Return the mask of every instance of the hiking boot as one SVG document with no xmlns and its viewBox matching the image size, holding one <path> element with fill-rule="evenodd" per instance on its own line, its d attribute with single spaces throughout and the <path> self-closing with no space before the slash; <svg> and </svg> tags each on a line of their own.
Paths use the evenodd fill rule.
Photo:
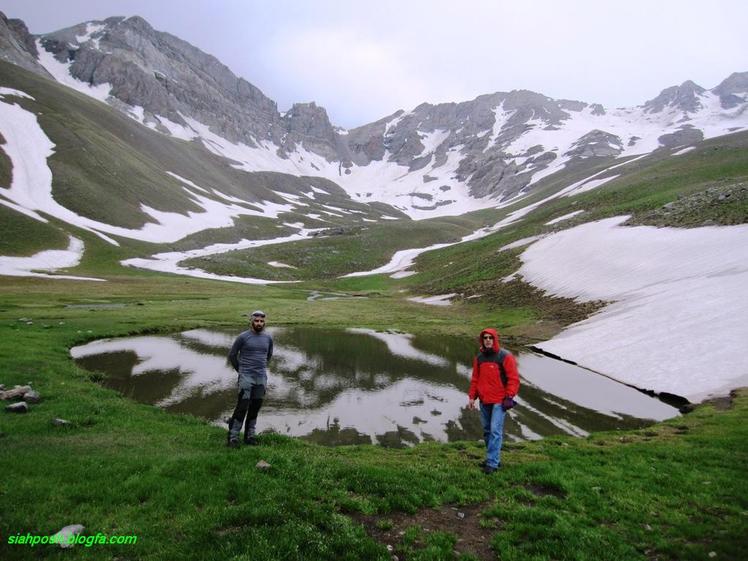
<svg viewBox="0 0 748 561">
<path fill-rule="evenodd" d="M 491 474 L 501 469 L 501 465 L 500 463 L 497 467 L 493 467 L 486 465 L 484 465 L 482 469 L 483 473 L 488 474 L 486 475 Z"/>
<path fill-rule="evenodd" d="M 253 436 L 248 437 L 250 438 L 245 438 L 244 443 L 246 445 L 253 446 L 257 446 L 259 443 L 255 437 Z"/>
<path fill-rule="evenodd" d="M 230 448 L 238 448 L 239 446 L 239 441 L 234 439 L 230 439 L 229 441 L 228 439 L 227 446 Z"/>
</svg>

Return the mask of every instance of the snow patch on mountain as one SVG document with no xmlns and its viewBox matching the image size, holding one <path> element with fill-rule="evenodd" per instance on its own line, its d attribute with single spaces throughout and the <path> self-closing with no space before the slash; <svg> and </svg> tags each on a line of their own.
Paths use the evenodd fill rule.
<svg viewBox="0 0 748 561">
<path fill-rule="evenodd" d="M 64 250 L 48 250 L 40 252 L 28 257 L 20 257 L 0 256 L 0 275 L 9 276 L 40 277 L 57 279 L 103 281 L 99 278 L 62 275 L 53 275 L 48 273 L 61 269 L 74 267 L 78 265 L 82 257 L 84 245 L 81 240 L 70 236 L 68 248 Z M 44 273 L 38 271 L 48 271 Z"/>
<path fill-rule="evenodd" d="M 70 72 L 71 62 L 62 63 L 57 60 L 53 54 L 45 50 L 42 45 L 41 40 L 37 39 L 36 44 L 39 55 L 38 61 L 58 82 L 99 101 L 106 102 L 110 95 L 111 89 L 111 84 L 105 83 L 94 86 L 81 81 L 73 77 Z"/>
<path fill-rule="evenodd" d="M 694 146 L 690 146 L 685 148 L 684 148 L 672 153 L 672 156 L 678 156 L 689 152 L 694 150 L 695 148 Z"/>
<path fill-rule="evenodd" d="M 572 218 L 584 212 L 584 210 L 578 210 L 573 212 L 572 212 L 554 219 L 545 223 L 545 225 L 553 225 Z"/>
<path fill-rule="evenodd" d="M 403 278 L 417 273 L 409 270 L 414 264 L 417 257 L 422 254 L 430 251 L 482 238 L 515 223 L 540 206 L 551 200 L 564 196 L 574 194 L 589 181 L 601 174 L 635 161 L 640 158 L 633 158 L 627 161 L 617 164 L 601 171 L 541 200 L 518 209 L 510 213 L 504 218 L 492 226 L 482 228 L 464 237 L 458 242 L 438 244 L 422 248 L 415 248 L 397 251 L 388 263 L 373 270 L 349 273 L 340 278 L 364 276 L 379 274 L 388 274 L 393 278 Z M 511 205 L 513 201 L 503 203 L 496 208 Z M 599 186 L 607 180 L 599 180 L 595 186 Z M 516 246 L 510 244 L 501 249 L 509 249 Z M 514 278 L 514 274 L 506 278 Z"/>
<path fill-rule="evenodd" d="M 432 160 L 431 166 L 416 173 L 409 173 L 408 168 L 387 161 L 390 156 L 388 151 L 382 161 L 375 160 L 364 166 L 354 165 L 347 170 L 351 173 L 341 173 L 339 162 L 332 162 L 300 145 L 285 158 L 279 155 L 277 146 L 267 141 L 258 139 L 256 148 L 240 142 L 234 143 L 214 133 L 205 125 L 188 117 L 184 117 L 190 128 L 196 132 L 206 149 L 231 161 L 231 166 L 248 172 L 275 171 L 298 176 L 316 176 L 326 178 L 338 184 L 355 200 L 362 202 L 384 202 L 408 214 L 415 219 L 428 218 L 444 214 L 461 214 L 489 206 L 482 200 L 470 198 L 467 187 L 453 179 L 461 158 L 459 152 L 452 150 L 444 164 L 436 167 Z M 429 208 L 429 199 L 444 194 L 439 188 L 446 185 L 450 188 L 450 197 L 455 199 L 452 203 L 435 208 Z M 428 136 L 429 145 L 438 146 L 443 141 L 444 132 Z M 434 180 L 425 184 L 423 178 L 424 173 L 432 176 Z"/>
<path fill-rule="evenodd" d="M 93 38 L 93 35 L 101 32 L 106 29 L 106 25 L 89 22 L 86 25 L 86 29 L 84 35 L 76 35 L 75 39 L 79 45 L 88 41 L 91 40 L 93 41 L 96 49 L 100 49 L 99 40 L 98 38 Z"/>
<path fill-rule="evenodd" d="M 288 236 L 263 240 L 242 240 L 238 242 L 229 244 L 225 243 L 217 243 L 203 248 L 180 252 L 166 252 L 155 254 L 148 258 L 134 258 L 125 260 L 120 263 L 126 266 L 199 278 L 235 282 L 246 284 L 257 284 L 262 285 L 294 282 L 298 281 L 282 281 L 266 280 L 257 278 L 215 274 L 196 268 L 182 267 L 180 263 L 188 259 L 213 255 L 239 250 L 264 246 L 291 242 L 308 239 L 311 233 L 320 231 L 322 229 L 301 229 L 296 233 Z"/>
<path fill-rule="evenodd" d="M 131 229 L 114 226 L 83 217 L 62 206 L 54 200 L 52 193 L 52 175 L 47 160 L 54 152 L 55 146 L 42 130 L 35 115 L 16 104 L 7 103 L 4 95 L 0 102 L 0 131 L 7 143 L 0 146 L 11 160 L 13 171 L 11 187 L 0 191 L 0 203 L 15 209 L 39 221 L 48 222 L 38 212 L 42 212 L 68 223 L 95 233 L 112 244 L 119 245 L 106 234 L 155 243 L 170 243 L 197 232 L 211 228 L 232 227 L 234 217 L 244 215 L 277 218 L 280 213 L 293 211 L 295 204 L 280 204 L 270 201 L 249 202 L 221 195 L 226 202 L 218 201 L 186 188 L 193 201 L 202 208 L 204 212 L 189 212 L 185 214 L 160 211 L 142 204 L 141 210 L 155 220 L 139 229 Z M 207 190 L 172 173 L 173 177 L 177 178 L 191 188 L 206 192 Z"/>
<path fill-rule="evenodd" d="M 420 140 L 424 147 L 424 148 L 419 156 L 425 156 L 433 153 L 450 135 L 451 131 L 438 129 L 432 132 L 422 133 Z"/>
<path fill-rule="evenodd" d="M 19 90 L 11 88 L 4 87 L 0 87 L 0 98 L 3 98 L 7 96 L 12 96 L 34 100 L 34 98 L 28 94 Z"/>
</svg>

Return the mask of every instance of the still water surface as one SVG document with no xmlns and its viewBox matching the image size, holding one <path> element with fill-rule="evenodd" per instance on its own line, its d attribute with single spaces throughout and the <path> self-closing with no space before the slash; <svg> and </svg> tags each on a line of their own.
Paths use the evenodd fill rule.
<svg viewBox="0 0 748 561">
<path fill-rule="evenodd" d="M 468 338 L 432 337 L 391 331 L 381 332 L 365 329 L 268 328 L 274 339 L 275 352 L 269 366 L 268 393 L 258 420 L 258 431 L 273 431 L 331 445 L 374 442 L 387 446 L 403 446 L 426 440 L 448 441 L 481 438 L 479 414 L 466 408 L 472 360 L 478 345 Z M 105 384 L 136 400 L 177 412 L 197 415 L 224 426 L 236 402 L 237 376 L 225 360 L 237 332 L 198 329 L 167 336 L 143 336 L 96 341 L 70 350 L 79 367 L 105 373 Z M 593 431 L 641 427 L 679 414 L 677 409 L 627 386 L 581 368 L 527 351 L 512 349 L 517 357 L 522 382 L 517 407 L 509 413 L 506 424 L 507 440 L 529 440 L 557 434 L 584 436 Z"/>
</svg>

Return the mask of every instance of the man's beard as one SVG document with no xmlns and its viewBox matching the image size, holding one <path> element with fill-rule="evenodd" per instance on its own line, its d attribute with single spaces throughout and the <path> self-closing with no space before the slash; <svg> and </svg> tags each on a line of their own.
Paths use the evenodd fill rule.
<svg viewBox="0 0 748 561">
<path fill-rule="evenodd" d="M 257 333 L 259 333 L 263 330 L 264 330 L 265 325 L 263 324 L 257 324 L 253 323 L 252 326 L 253 330 Z"/>
</svg>

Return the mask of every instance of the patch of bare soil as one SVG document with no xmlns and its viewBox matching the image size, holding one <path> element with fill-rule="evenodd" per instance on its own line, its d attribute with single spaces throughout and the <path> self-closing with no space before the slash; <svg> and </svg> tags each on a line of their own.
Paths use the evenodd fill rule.
<svg viewBox="0 0 748 561">
<path fill-rule="evenodd" d="M 688 413 L 696 409 L 700 405 L 713 405 L 717 411 L 725 411 L 730 410 L 733 406 L 734 399 L 737 397 L 737 390 L 732 390 L 729 395 L 711 398 L 706 400 L 700 404 L 696 404 L 688 403 L 680 408 L 681 413 Z"/>
<path fill-rule="evenodd" d="M 718 397 L 708 400 L 706 403 L 713 405 L 717 410 L 722 411 L 730 410 L 733 406 L 733 401 L 737 394 L 734 390 L 727 396 Z"/>
<path fill-rule="evenodd" d="M 404 513 L 393 513 L 386 515 L 364 515 L 356 513 L 350 515 L 362 524 L 373 539 L 385 545 L 399 561 L 408 561 L 403 546 L 404 535 L 409 528 L 420 527 L 423 533 L 440 532 L 450 533 L 456 537 L 457 541 L 454 548 L 456 554 L 471 554 L 481 560 L 494 560 L 496 556 L 490 545 L 491 539 L 501 522 L 493 518 L 484 518 L 480 513 L 489 505 L 485 503 L 458 507 L 452 506 L 443 506 L 438 509 L 424 509 L 412 515 Z M 416 542 L 415 546 L 424 545 Z"/>
</svg>

